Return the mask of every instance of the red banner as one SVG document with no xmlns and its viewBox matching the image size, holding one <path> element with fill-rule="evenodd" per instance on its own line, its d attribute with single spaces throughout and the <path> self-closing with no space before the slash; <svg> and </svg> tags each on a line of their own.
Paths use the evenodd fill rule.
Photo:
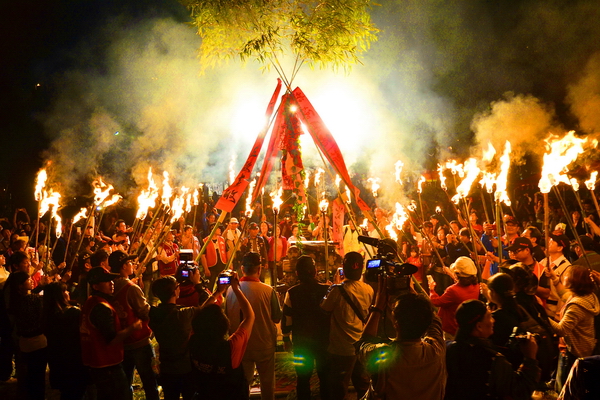
<svg viewBox="0 0 600 400">
<path fill-rule="evenodd" d="M 279 95 L 282 84 L 280 79 L 278 78 L 277 86 L 271 98 L 265 114 L 266 119 L 265 126 L 258 136 L 252 149 L 244 165 L 233 183 L 228 188 L 224 190 L 221 197 L 214 207 L 227 212 L 232 212 L 242 196 L 249 184 L 249 179 L 262 148 L 269 126 L 269 121 L 273 113 L 274 108 Z"/>
<path fill-rule="evenodd" d="M 346 167 L 344 159 L 338 146 L 330 131 L 325 125 L 321 118 L 300 88 L 296 88 L 293 92 L 290 100 L 296 103 L 299 109 L 298 116 L 307 127 L 314 141 L 319 148 L 334 168 L 337 173 L 352 192 L 354 193 L 356 202 L 360 209 L 366 212 L 370 212 L 370 208 L 360 197 L 360 190 L 353 185 Z"/>
<path fill-rule="evenodd" d="M 284 111 L 285 121 L 285 131 L 283 132 L 281 166 L 282 164 L 282 182 L 284 190 L 291 190 L 296 196 L 297 203 L 302 204 L 306 204 L 306 195 L 304 185 L 304 180 L 302 175 L 303 169 L 303 165 L 299 141 L 299 136 L 303 133 L 301 123 L 295 112 L 289 110 L 289 101 L 285 105 Z"/>
<path fill-rule="evenodd" d="M 339 255 L 344 255 L 343 248 L 343 230 L 345 211 L 345 207 L 341 199 L 338 196 L 332 203 L 332 213 L 333 231 L 332 236 L 332 240 L 339 243 L 337 247 Z"/>
</svg>

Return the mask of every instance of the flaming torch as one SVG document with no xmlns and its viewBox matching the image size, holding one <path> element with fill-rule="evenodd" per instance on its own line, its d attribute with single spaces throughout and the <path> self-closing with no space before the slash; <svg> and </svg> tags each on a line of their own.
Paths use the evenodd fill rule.
<svg viewBox="0 0 600 400">
<path fill-rule="evenodd" d="M 590 176 L 589 180 L 585 181 L 585 184 L 588 189 L 589 190 L 593 200 L 598 215 L 600 215 L 600 207 L 599 207 L 597 199 L 595 195 L 595 186 L 597 179 L 598 171 L 593 171 Z"/>
<path fill-rule="evenodd" d="M 283 202 L 281 198 L 283 190 L 281 186 L 278 189 L 270 193 L 273 202 L 272 207 L 274 216 L 273 235 L 273 241 L 274 245 L 273 250 L 273 255 L 274 261 L 273 268 L 271 272 L 272 286 L 276 287 L 278 279 L 277 262 L 278 264 L 277 255 L 277 245 L 279 240 L 279 236 L 277 235 L 278 213 Z"/>
<path fill-rule="evenodd" d="M 373 197 L 377 198 L 378 194 L 378 189 L 379 191 L 380 185 L 379 186 L 380 179 L 376 177 L 374 178 L 369 178 L 368 177 L 367 182 L 371 183 L 371 189 Z"/>
<path fill-rule="evenodd" d="M 326 217 L 329 206 L 329 202 L 326 197 L 326 193 L 324 191 L 322 194 L 322 199 L 319 204 L 319 208 L 322 214 L 322 222 L 324 245 L 325 257 L 324 255 L 325 261 L 325 276 L 328 282 L 330 278 L 330 274 L 328 260 L 328 253 L 329 249 L 328 242 L 329 238 L 328 237 L 328 230 L 329 226 L 328 226 Z"/>
<path fill-rule="evenodd" d="M 398 160 L 395 164 L 395 179 L 398 184 L 403 185 L 403 182 L 401 178 L 401 174 L 404 164 L 401 160 Z"/>
<path fill-rule="evenodd" d="M 568 165 L 575 161 L 579 154 L 583 153 L 583 147 L 587 142 L 587 138 L 582 139 L 574 137 L 574 131 L 569 131 L 561 140 L 553 135 L 546 139 L 547 145 L 550 149 L 549 153 L 544 154 L 543 159 L 542 175 L 538 185 L 544 197 L 544 224 L 546 245 L 548 249 L 549 235 L 549 218 L 548 195 L 553 186 L 557 197 L 565 214 L 569 215 L 566 206 L 556 187 L 561 182 L 571 184 L 565 172 L 568 170 Z M 579 235 L 575 229 L 570 218 L 566 219 L 581 249 L 583 249 Z M 584 255 L 589 268 L 589 261 L 584 251 Z M 548 261 L 549 266 L 549 253 L 547 253 Z"/>
<path fill-rule="evenodd" d="M 41 169 L 38 173 L 36 180 L 35 191 L 34 193 L 35 199 L 38 203 L 38 214 L 36 224 L 36 235 L 35 246 L 36 252 L 38 247 L 39 232 L 39 228 L 41 213 L 40 208 L 42 203 L 40 203 L 43 199 L 43 190 L 46 184 L 47 178 L 47 173 L 45 169 Z"/>
<path fill-rule="evenodd" d="M 71 236 L 72 234 L 73 228 L 81 219 L 86 218 L 87 218 L 87 208 L 80 208 L 80 212 L 75 215 L 72 220 L 70 228 L 66 246 L 65 255 L 63 262 L 66 262 L 66 260 L 70 243 Z M 84 232 L 82 232 L 83 236 Z"/>
<path fill-rule="evenodd" d="M 421 219 L 424 223 L 425 220 L 424 215 L 424 211 L 423 206 L 421 192 L 422 194 L 422 185 L 425 181 L 426 183 L 426 179 L 422 174 L 417 184 L 417 190 L 419 202 L 419 206 L 421 214 Z"/>
</svg>

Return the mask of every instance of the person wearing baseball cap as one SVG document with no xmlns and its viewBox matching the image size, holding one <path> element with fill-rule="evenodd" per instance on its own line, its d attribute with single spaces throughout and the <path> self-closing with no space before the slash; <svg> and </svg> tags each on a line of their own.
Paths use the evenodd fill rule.
<svg viewBox="0 0 600 400">
<path fill-rule="evenodd" d="M 137 321 L 123 330 L 116 311 L 112 305 L 113 283 L 120 275 L 111 273 L 101 267 L 95 267 L 88 272 L 87 280 L 91 287 L 91 294 L 83 305 L 80 331 L 83 363 L 90 368 L 90 374 L 97 389 L 97 400 L 104 400 L 118 399 L 127 400 L 131 398 L 129 387 L 122 365 L 124 358 L 123 341 L 135 331 L 141 329 L 141 321 Z"/>
<path fill-rule="evenodd" d="M 503 236 L 503 240 L 505 244 L 512 244 L 515 239 L 519 237 L 519 233 L 520 225 L 519 221 L 514 217 L 510 215 L 505 215 L 504 219 L 505 229 L 505 235 Z"/>
<path fill-rule="evenodd" d="M 109 264 L 112 272 L 120 275 L 114 282 L 114 304 L 119 311 L 120 324 L 125 329 L 141 319 L 142 328 L 134 332 L 124 340 L 124 360 L 122 364 L 132 393 L 133 393 L 132 382 L 133 384 L 134 367 L 138 371 L 147 399 L 158 400 L 159 396 L 156 375 L 152 367 L 152 361 L 154 357 L 154 351 L 150 342 L 151 331 L 148 325 L 150 307 L 140 287 L 128 278 L 134 274 L 134 265 L 132 261 L 136 259 L 137 255 L 129 255 L 124 251 L 116 250 L 109 257 Z"/>
<path fill-rule="evenodd" d="M 530 239 L 523 237 L 517 237 L 510 246 L 506 248 L 509 254 L 510 258 L 516 260 L 521 263 L 525 269 L 536 277 L 539 282 L 536 294 L 542 301 L 545 306 L 545 301 L 548 297 L 550 292 L 549 287 L 549 283 L 544 274 L 544 267 L 533 258 L 533 245 Z"/>
<path fill-rule="evenodd" d="M 446 335 L 446 339 L 449 340 L 455 336 L 458 326 L 455 319 L 455 314 L 456 310 L 461 303 L 467 300 L 478 299 L 480 291 L 477 275 L 478 271 L 474 261 L 468 257 L 462 256 L 457 258 L 450 268 L 457 278 L 455 283 L 447 288 L 441 296 L 435 291 L 436 281 L 431 281 L 429 285 L 431 296 L 431 301 L 434 306 L 439 307 L 438 314 L 442 322 L 442 328 Z"/>
<path fill-rule="evenodd" d="M 574 265 L 580 265 L 588 267 L 588 262 L 590 268 L 595 271 L 600 272 L 600 256 L 599 252 L 600 246 L 590 237 L 586 235 L 581 235 L 580 239 L 583 246 L 583 251 L 577 242 L 574 245 L 574 250 L 578 257 L 578 259 L 572 263 Z"/>
<path fill-rule="evenodd" d="M 549 270 L 552 270 L 561 280 L 566 271 L 570 269 L 571 264 L 568 258 L 570 246 L 569 238 L 565 235 L 557 235 L 551 234 L 547 247 L 548 257 L 540 261 L 540 264 Z M 546 301 L 545 308 L 549 317 L 560 319 L 560 313 L 563 303 L 555 286 L 545 274 L 539 278 L 539 285 L 543 288 L 547 288 L 548 295 Z"/>
</svg>

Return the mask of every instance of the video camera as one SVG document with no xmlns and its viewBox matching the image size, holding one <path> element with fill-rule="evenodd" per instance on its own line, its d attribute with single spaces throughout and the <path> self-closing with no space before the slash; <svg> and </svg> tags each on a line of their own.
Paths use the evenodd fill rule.
<svg viewBox="0 0 600 400">
<path fill-rule="evenodd" d="M 193 250 L 189 249 L 180 249 L 180 263 L 177 271 L 175 276 L 178 283 L 183 284 L 191 282 L 190 277 L 194 272 L 198 270 L 198 266 L 194 265 L 193 258 Z"/>
<path fill-rule="evenodd" d="M 388 294 L 395 296 L 401 295 L 409 292 L 411 275 L 418 271 L 418 267 L 408 263 L 401 264 L 395 261 L 397 257 L 396 243 L 391 239 L 380 239 L 362 235 L 357 238 L 361 242 L 377 248 L 377 256 L 367 261 L 367 265 L 365 277 L 368 282 L 377 282 L 380 275 L 385 277 Z"/>
</svg>

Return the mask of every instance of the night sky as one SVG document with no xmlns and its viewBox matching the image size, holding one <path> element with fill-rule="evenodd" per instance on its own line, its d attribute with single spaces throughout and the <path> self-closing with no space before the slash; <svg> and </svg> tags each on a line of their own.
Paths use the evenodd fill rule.
<svg viewBox="0 0 600 400">
<path fill-rule="evenodd" d="M 450 154 L 465 157 L 473 146 L 500 131 L 497 140 L 523 135 L 523 149 L 539 148 L 539 139 L 550 131 L 576 130 L 586 134 L 598 132 L 600 109 L 600 4 L 596 1 L 541 0 L 483 1 L 386 0 L 372 10 L 372 18 L 381 31 L 356 74 L 369 77 L 393 126 L 386 137 L 397 156 L 404 153 L 423 169 L 435 168 L 435 161 Z M 0 212 L 24 205 L 33 208 L 33 182 L 36 173 L 46 160 L 81 160 L 101 153 L 82 169 L 71 165 L 62 186 L 76 186 L 96 172 L 112 176 L 124 187 L 135 181 L 136 161 L 129 160 L 129 151 L 140 159 L 156 158 L 161 164 L 183 169 L 198 154 L 184 153 L 176 160 L 160 146 L 162 138 L 153 133 L 157 120 L 150 117 L 149 107 L 158 104 L 139 88 L 147 85 L 149 93 L 165 93 L 139 72 L 140 79 L 127 80 L 118 74 L 130 67 L 115 50 L 130 51 L 127 46 L 142 46 L 139 55 L 144 56 L 145 32 L 152 32 L 164 46 L 161 61 L 174 56 L 193 66 L 195 42 L 191 32 L 176 48 L 168 39 L 175 28 L 186 30 L 187 12 L 177 1 L 161 0 L 64 0 L 32 1 L 4 1 L 0 6 L 0 138 Z M 162 123 L 161 129 L 169 132 L 169 138 L 188 138 L 194 120 L 176 112 Z M 129 133 L 118 145 L 102 142 L 92 126 L 99 122 L 116 132 L 122 130 Z M 223 94 L 218 88 L 222 81 L 213 77 L 204 94 L 216 103 Z M 224 145 L 203 139 L 193 152 L 216 150 Z M 140 151 L 137 144 L 156 139 L 158 149 Z M 129 92 L 128 81 L 133 85 L 129 93 L 108 101 L 115 86 Z M 72 139 L 81 135 L 82 150 L 73 152 Z M 214 159 L 205 158 L 201 165 L 215 167 Z M 169 62 L 155 70 L 168 75 Z M 168 21 L 168 26 L 157 30 L 155 21 Z M 90 74 L 90 87 L 81 86 Z M 193 147 L 183 141 L 182 149 Z M 70 129 L 71 141 L 64 139 Z M 130 115 L 145 115 L 137 120 Z M 196 92 L 186 92 L 192 98 Z"/>
</svg>

